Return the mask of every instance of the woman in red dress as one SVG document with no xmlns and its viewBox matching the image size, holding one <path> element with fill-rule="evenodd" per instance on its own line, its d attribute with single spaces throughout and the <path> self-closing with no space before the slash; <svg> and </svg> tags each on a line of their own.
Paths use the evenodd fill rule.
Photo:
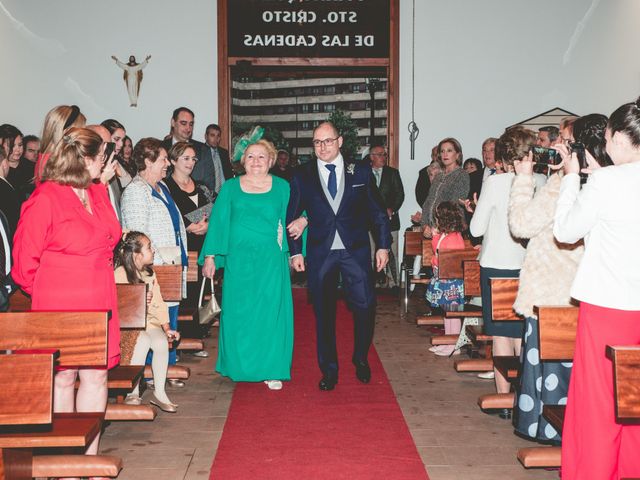
<svg viewBox="0 0 640 480">
<path fill-rule="evenodd" d="M 121 235 L 121 229 L 108 197 L 105 186 L 94 181 L 100 176 L 103 160 L 104 144 L 97 134 L 87 129 L 74 127 L 67 130 L 44 166 L 41 183 L 23 206 L 21 216 L 14 239 L 12 276 L 17 284 L 32 297 L 32 310 L 111 310 L 112 314 L 108 326 L 108 369 L 117 366 L 120 354 L 119 343 L 120 336 L 116 292 L 113 270 L 113 250 Z M 75 409 L 79 412 L 105 411 L 107 398 L 107 369 L 81 368 L 79 372 L 80 384 L 75 402 Z M 54 412 L 74 412 L 74 386 L 78 369 L 59 370 L 55 377 Z M 97 437 L 86 453 L 97 454 L 98 441 Z"/>
</svg>

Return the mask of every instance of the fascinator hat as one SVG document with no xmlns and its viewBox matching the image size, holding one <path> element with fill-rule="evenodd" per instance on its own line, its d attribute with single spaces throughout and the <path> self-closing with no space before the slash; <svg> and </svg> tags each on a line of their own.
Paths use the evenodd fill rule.
<svg viewBox="0 0 640 480">
<path fill-rule="evenodd" d="M 236 162 L 240 161 L 246 150 L 249 146 L 255 143 L 263 137 L 264 133 L 264 128 L 260 126 L 255 126 L 252 130 L 242 135 L 237 141 L 233 151 L 233 161 Z"/>
</svg>

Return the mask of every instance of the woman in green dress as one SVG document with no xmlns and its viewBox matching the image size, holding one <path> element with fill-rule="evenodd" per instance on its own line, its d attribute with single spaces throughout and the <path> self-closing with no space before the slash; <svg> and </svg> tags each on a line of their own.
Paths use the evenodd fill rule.
<svg viewBox="0 0 640 480">
<path fill-rule="evenodd" d="M 217 364 L 216 371 L 236 381 L 265 382 L 272 391 L 282 389 L 282 380 L 290 380 L 293 345 L 293 311 L 285 220 L 290 191 L 288 182 L 268 173 L 275 161 L 276 151 L 272 143 L 260 140 L 248 146 L 241 159 L 247 174 L 225 182 L 215 202 L 199 261 L 203 268 L 203 275 L 212 279 L 216 268 L 225 268 Z"/>
</svg>

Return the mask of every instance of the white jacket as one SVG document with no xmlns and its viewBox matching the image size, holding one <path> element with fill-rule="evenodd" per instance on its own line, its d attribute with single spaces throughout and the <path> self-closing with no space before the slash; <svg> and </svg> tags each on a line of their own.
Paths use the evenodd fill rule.
<svg viewBox="0 0 640 480">
<path fill-rule="evenodd" d="M 640 161 L 596 170 L 582 188 L 577 174 L 566 175 L 562 181 L 555 217 L 553 233 L 559 242 L 572 243 L 582 238 L 585 242 L 585 253 L 570 291 L 573 298 L 603 307 L 632 311 L 640 311 L 640 255 L 637 248 L 640 243 Z"/>
</svg>

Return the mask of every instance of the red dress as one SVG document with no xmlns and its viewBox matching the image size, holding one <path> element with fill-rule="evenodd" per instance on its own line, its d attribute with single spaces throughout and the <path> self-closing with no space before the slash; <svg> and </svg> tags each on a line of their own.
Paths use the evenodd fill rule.
<svg viewBox="0 0 640 480">
<path fill-rule="evenodd" d="M 64 186 L 47 180 L 38 186 L 29 199 L 23 204 L 20 218 L 14 238 L 12 276 L 16 283 L 32 297 L 32 310 L 112 310 L 108 328 L 108 369 L 117 366 L 120 356 L 120 333 L 116 291 L 113 268 L 113 250 L 121 235 L 121 229 L 104 185 L 92 184 L 87 191 L 93 215 L 87 211 L 70 186 Z"/>
</svg>

